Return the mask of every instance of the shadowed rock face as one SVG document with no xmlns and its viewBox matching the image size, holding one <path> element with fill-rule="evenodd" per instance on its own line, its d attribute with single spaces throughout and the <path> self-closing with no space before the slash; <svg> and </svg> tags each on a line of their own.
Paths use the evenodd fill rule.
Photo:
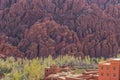
<svg viewBox="0 0 120 80">
<path fill-rule="evenodd" d="M 12 5 L 18 1 L 20 0 L 0 0 L 0 9 L 10 8 Z"/>
<path fill-rule="evenodd" d="M 120 9 L 119 0 L 0 0 L 0 45 L 1 47 L 5 47 L 10 46 L 10 51 L 9 49 L 6 55 L 5 50 L 0 49 L 1 54 L 5 55 L 21 57 L 23 56 L 27 57 L 31 59 L 36 57 L 52 55 L 55 56 L 68 54 L 77 56 L 81 56 L 83 57 L 87 55 L 89 55 L 92 57 L 102 57 L 100 56 L 108 57 L 115 56 L 118 52 L 120 44 Z"/>
</svg>

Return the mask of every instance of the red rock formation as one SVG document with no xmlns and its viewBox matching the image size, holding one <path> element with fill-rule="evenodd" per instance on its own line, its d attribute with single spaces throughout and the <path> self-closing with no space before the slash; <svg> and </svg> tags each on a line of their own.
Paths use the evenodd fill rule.
<svg viewBox="0 0 120 80">
<path fill-rule="evenodd" d="M 119 24 L 120 16 L 120 11 L 119 0 L 0 0 L 0 33 L 2 33 L 2 35 L 0 35 L 0 42 L 0 46 L 4 46 L 1 43 L 8 44 L 9 44 L 13 47 L 18 51 L 20 50 L 22 52 L 17 52 L 23 54 L 27 57 L 31 58 L 43 56 L 47 56 L 50 54 L 55 56 L 60 54 L 64 55 L 65 54 L 69 54 L 77 56 L 82 56 L 89 55 L 92 57 L 99 57 L 103 56 L 105 57 L 116 56 L 116 53 L 117 55 L 120 44 L 120 31 L 119 33 L 120 27 L 120 22 Z M 10 49 L 9 51 L 10 51 L 9 55 L 12 54 Z"/>
<path fill-rule="evenodd" d="M 13 4 L 17 2 L 19 0 L 0 0 L 0 9 L 8 8 Z"/>
<path fill-rule="evenodd" d="M 66 26 L 60 25 L 53 21 L 51 21 L 47 20 L 49 21 L 45 21 L 41 23 L 39 22 L 35 23 L 27 32 L 27 34 L 25 33 L 26 34 L 25 39 L 21 40 L 21 41 L 18 46 L 20 50 L 21 49 L 23 45 L 23 48 L 25 49 L 25 53 L 29 56 L 26 57 L 33 57 L 44 56 L 48 56 L 49 54 L 53 55 L 64 54 L 68 54 L 69 52 L 73 54 L 77 54 L 81 52 L 82 52 L 80 47 L 81 47 L 79 43 L 79 40 L 76 33 L 73 31 L 69 30 Z M 76 49 L 75 48 L 79 48 L 76 52 Z M 71 46 L 71 48 L 67 48 L 70 46 Z M 30 43 L 30 45 L 28 44 L 26 43 Z M 78 55 L 82 55 L 84 54 L 80 54 Z M 73 44 L 74 46 L 70 45 Z M 24 47 L 25 46 L 27 45 L 27 47 Z M 55 53 L 57 52 L 58 54 Z M 71 51 L 73 52 L 70 52 Z"/>
<path fill-rule="evenodd" d="M 25 57 L 23 56 L 25 55 L 16 48 L 16 47 L 6 43 L 5 44 L 1 44 L 0 47 L 0 54 L 4 55 L 5 56 L 11 56 L 21 58 Z"/>
</svg>

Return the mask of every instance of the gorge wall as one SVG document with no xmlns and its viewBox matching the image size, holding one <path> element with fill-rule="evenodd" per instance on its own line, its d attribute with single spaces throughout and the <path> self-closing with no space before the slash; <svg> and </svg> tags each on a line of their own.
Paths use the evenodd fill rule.
<svg viewBox="0 0 120 80">
<path fill-rule="evenodd" d="M 33 58 L 42 56 L 46 56 L 50 55 L 55 56 L 68 54 L 77 56 L 81 56 L 83 57 L 87 55 L 91 57 L 110 57 L 115 56 L 119 53 L 120 41 L 120 0 L 0 0 L 0 54 L 7 56 L 22 57 Z"/>
</svg>

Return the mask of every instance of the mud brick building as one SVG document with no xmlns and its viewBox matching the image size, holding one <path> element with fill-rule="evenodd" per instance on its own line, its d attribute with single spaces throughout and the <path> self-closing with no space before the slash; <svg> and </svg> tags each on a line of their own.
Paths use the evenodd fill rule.
<svg viewBox="0 0 120 80">
<path fill-rule="evenodd" d="M 61 69 L 57 66 L 50 66 L 50 69 L 49 67 L 45 69 L 45 76 L 47 76 L 51 74 L 57 74 L 60 70 Z"/>
<path fill-rule="evenodd" d="M 74 74 L 74 72 L 68 67 L 63 67 L 61 68 L 57 66 L 51 66 L 45 69 L 45 79 L 43 80 L 98 80 L 98 74 L 97 76 L 98 71 L 94 70 L 87 70 L 82 74 L 76 74 L 78 75 Z"/>
<path fill-rule="evenodd" d="M 109 61 L 99 63 L 98 71 L 99 79 L 97 80 L 104 80 L 102 79 L 107 80 L 120 80 L 120 59 L 112 59 L 108 60 Z"/>
</svg>

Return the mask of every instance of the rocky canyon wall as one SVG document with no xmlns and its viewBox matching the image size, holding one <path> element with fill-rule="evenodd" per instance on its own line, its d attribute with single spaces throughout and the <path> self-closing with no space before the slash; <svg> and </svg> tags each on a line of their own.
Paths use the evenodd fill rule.
<svg viewBox="0 0 120 80">
<path fill-rule="evenodd" d="M 102 57 L 100 56 L 109 57 L 115 56 L 119 53 L 120 41 L 120 0 L 0 0 L 0 54 L 7 56 L 24 57 L 26 57 L 31 59 L 37 57 L 52 55 L 53 56 L 63 55 L 67 54 L 84 57 L 84 56 L 88 55 L 91 57 Z"/>
</svg>

